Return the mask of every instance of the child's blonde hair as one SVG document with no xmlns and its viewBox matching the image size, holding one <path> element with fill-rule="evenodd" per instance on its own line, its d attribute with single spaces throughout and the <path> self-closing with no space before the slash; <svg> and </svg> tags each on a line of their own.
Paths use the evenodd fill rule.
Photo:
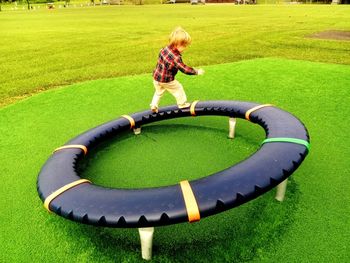
<svg viewBox="0 0 350 263">
<path fill-rule="evenodd" d="M 169 39 L 169 44 L 175 46 L 180 46 L 187 47 L 191 42 L 191 37 L 183 28 L 179 27 L 178 27 L 174 29 L 174 31 L 170 34 Z"/>
</svg>

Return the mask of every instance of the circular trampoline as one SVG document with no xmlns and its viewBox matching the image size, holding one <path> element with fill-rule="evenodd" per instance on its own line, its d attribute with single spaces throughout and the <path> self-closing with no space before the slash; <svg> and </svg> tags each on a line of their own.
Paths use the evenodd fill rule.
<svg viewBox="0 0 350 263">
<path fill-rule="evenodd" d="M 193 222 L 205 217 L 236 207 L 257 197 L 272 189 L 290 176 L 302 162 L 308 153 L 310 148 L 308 132 L 303 124 L 293 115 L 283 110 L 269 104 L 260 105 L 255 103 L 236 101 L 194 101 L 189 108 L 179 109 L 176 105 L 160 108 L 158 113 L 153 113 L 149 110 L 128 115 L 124 115 L 117 119 L 94 128 L 76 137 L 57 149 L 46 162 L 39 173 L 37 184 L 38 193 L 46 208 L 50 211 L 71 220 L 87 224 L 111 227 L 133 227 L 137 228 L 158 226 L 186 222 Z M 266 138 L 262 143 L 260 148 L 248 158 L 226 169 L 203 178 L 191 181 L 183 181 L 178 184 L 164 187 L 137 189 L 126 189 L 108 188 L 96 185 L 87 180 L 80 177 L 76 169 L 77 165 L 88 152 L 92 148 L 104 141 L 130 129 L 138 128 L 146 124 L 168 119 L 203 115 L 215 115 L 246 119 L 263 127 L 266 133 Z"/>
</svg>

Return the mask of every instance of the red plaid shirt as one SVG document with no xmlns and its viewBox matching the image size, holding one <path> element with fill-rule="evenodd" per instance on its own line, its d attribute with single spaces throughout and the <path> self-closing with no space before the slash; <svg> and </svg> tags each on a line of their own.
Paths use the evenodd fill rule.
<svg viewBox="0 0 350 263">
<path fill-rule="evenodd" d="M 166 83 L 173 81 L 179 69 L 183 73 L 190 75 L 196 75 L 198 71 L 184 64 L 181 57 L 181 53 L 175 48 L 171 46 L 167 46 L 160 51 L 157 64 L 155 69 L 153 73 L 153 77 L 155 81 Z"/>
</svg>

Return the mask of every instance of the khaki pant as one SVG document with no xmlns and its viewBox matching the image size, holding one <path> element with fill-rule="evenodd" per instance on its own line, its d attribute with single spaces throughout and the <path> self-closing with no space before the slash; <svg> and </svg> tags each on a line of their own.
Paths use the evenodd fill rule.
<svg viewBox="0 0 350 263">
<path fill-rule="evenodd" d="M 167 91 L 172 94 L 175 98 L 177 102 L 178 106 L 184 105 L 186 103 L 187 99 L 187 98 L 182 85 L 176 80 L 166 83 L 160 82 L 153 80 L 153 83 L 155 88 L 155 92 L 151 103 L 150 106 L 158 108 L 159 102 L 165 91 Z"/>
</svg>

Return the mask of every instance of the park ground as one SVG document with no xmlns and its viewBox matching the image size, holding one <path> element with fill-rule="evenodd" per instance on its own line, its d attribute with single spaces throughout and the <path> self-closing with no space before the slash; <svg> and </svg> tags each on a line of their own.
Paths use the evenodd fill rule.
<svg viewBox="0 0 350 263">
<path fill-rule="evenodd" d="M 36 179 L 41 167 L 53 150 L 81 132 L 122 115 L 146 109 L 152 95 L 151 74 L 159 48 L 166 43 L 168 33 L 179 24 L 192 34 L 193 42 L 184 55 L 184 60 L 191 65 L 204 68 L 207 74 L 198 77 L 178 76 L 191 100 L 229 99 L 271 103 L 294 114 L 304 122 L 311 135 L 311 152 L 289 181 L 286 200 L 282 203 L 275 201 L 271 192 L 238 208 L 204 219 L 198 223 L 176 225 L 156 229 L 154 244 L 154 262 L 324 262 L 349 262 L 350 186 L 348 161 L 350 140 L 347 135 L 350 125 L 347 120 L 350 113 L 350 42 L 346 40 L 323 39 L 311 37 L 314 33 L 326 31 L 350 31 L 350 6 L 303 5 L 255 6 L 208 5 L 202 6 L 178 5 L 149 5 L 145 6 L 111 6 L 29 11 L 0 12 L 0 37 L 5 44 L 0 46 L 0 143 L 1 209 L 0 262 L 141 262 L 137 231 L 133 229 L 107 229 L 78 224 L 48 213 L 44 209 L 36 191 Z M 183 179 L 199 178 L 223 169 L 247 157 L 258 149 L 265 134 L 260 128 L 243 120 L 238 121 L 236 140 L 227 140 L 227 120 L 219 117 L 204 117 L 168 121 L 146 126 L 140 136 L 126 134 L 87 159 L 83 176 L 100 185 L 116 187 L 151 187 L 176 183 Z M 162 101 L 163 105 L 172 104 L 174 99 L 167 95 Z M 155 159 L 163 165 L 154 165 Z"/>
</svg>

